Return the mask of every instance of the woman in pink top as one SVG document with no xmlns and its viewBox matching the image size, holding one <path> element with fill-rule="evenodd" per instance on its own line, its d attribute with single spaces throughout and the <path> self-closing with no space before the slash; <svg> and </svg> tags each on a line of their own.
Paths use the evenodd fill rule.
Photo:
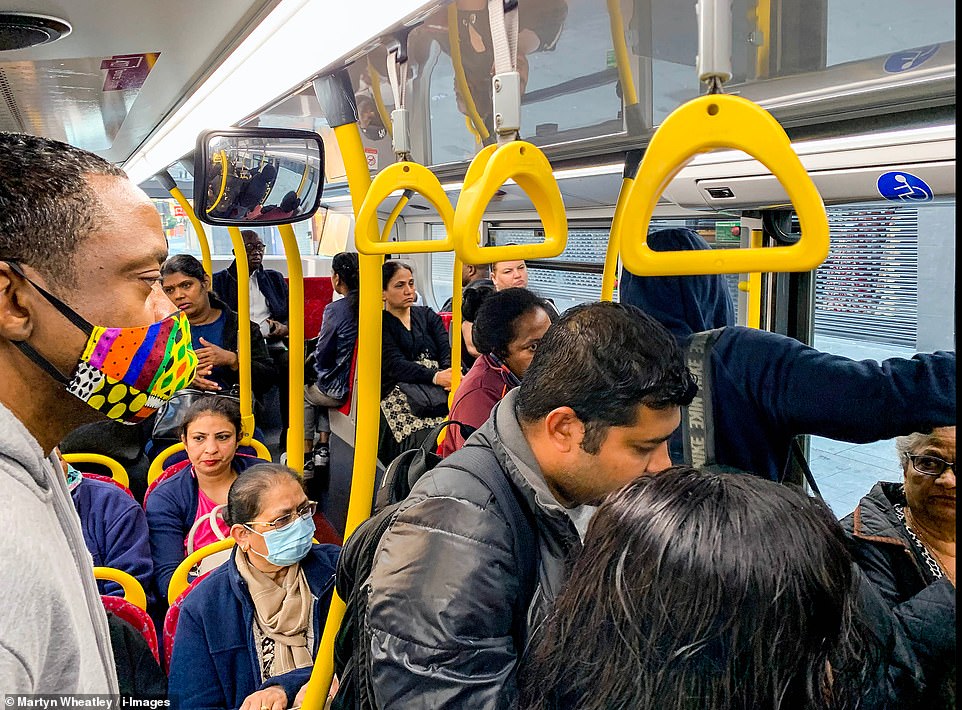
<svg viewBox="0 0 962 710">
<path fill-rule="evenodd" d="M 510 288 L 488 295 L 479 308 L 473 324 L 473 340 L 479 355 L 459 386 L 448 418 L 478 428 L 487 420 L 494 406 L 511 389 L 518 385 L 531 362 L 540 341 L 554 319 L 554 311 L 545 300 L 525 288 Z M 449 427 L 441 448 L 441 455 L 446 456 L 460 448 L 465 440 L 459 427 Z"/>
<path fill-rule="evenodd" d="M 151 550 L 160 597 L 165 598 L 171 576 L 186 555 L 188 535 L 197 522 L 192 548 L 196 549 L 219 539 L 212 525 L 218 525 L 222 536 L 229 535 L 229 527 L 221 520 L 200 519 L 226 503 L 229 488 L 241 473 L 252 465 L 265 462 L 261 459 L 237 453 L 241 429 L 239 404 L 230 398 L 211 396 L 199 399 L 187 409 L 181 433 L 189 461 L 189 465 L 157 486 L 147 499 L 147 518 Z"/>
</svg>

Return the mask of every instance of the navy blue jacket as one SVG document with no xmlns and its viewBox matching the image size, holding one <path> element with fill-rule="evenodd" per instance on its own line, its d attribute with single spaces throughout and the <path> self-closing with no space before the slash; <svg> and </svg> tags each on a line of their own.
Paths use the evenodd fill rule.
<svg viewBox="0 0 962 710">
<path fill-rule="evenodd" d="M 287 324 L 289 316 L 289 293 L 287 284 L 283 275 L 278 271 L 261 267 L 252 274 L 250 278 L 255 279 L 261 292 L 265 297 L 272 319 Z M 233 311 L 237 313 L 238 292 L 237 263 L 235 259 L 225 270 L 214 273 L 212 277 L 212 288 L 219 298 L 227 304 Z"/>
<path fill-rule="evenodd" d="M 196 518 L 199 493 L 199 489 L 192 465 L 187 467 L 159 484 L 150 494 L 147 500 L 146 515 L 149 531 L 150 552 L 153 559 L 155 577 L 160 597 L 165 600 L 171 577 L 179 565 L 185 558 L 184 542 Z M 267 462 L 258 458 L 239 455 L 234 457 L 232 467 L 239 473 L 256 464 Z"/>
<path fill-rule="evenodd" d="M 144 588 L 150 601 L 156 598 L 153 581 L 153 562 L 151 557 L 146 516 L 137 501 L 112 483 L 84 477 L 80 484 L 70 493 L 79 517 L 85 543 L 93 558 L 93 566 L 107 566 L 127 572 L 136 578 Z M 97 581 L 101 594 L 123 596 L 120 585 L 110 581 Z"/>
<path fill-rule="evenodd" d="M 331 302 L 324 308 L 322 322 L 314 355 L 314 366 L 317 374 L 316 385 L 320 391 L 335 399 L 341 399 L 345 397 L 350 386 L 348 380 L 358 332 L 357 294 Z"/>
<path fill-rule="evenodd" d="M 173 708 L 188 709 L 238 709 L 249 694 L 276 684 L 287 693 L 288 707 L 292 707 L 297 692 L 310 678 L 312 667 L 300 668 L 262 682 L 253 630 L 255 622 L 254 607 L 246 582 L 242 579 L 234 561 L 236 546 L 230 561 L 217 567 L 183 599 L 175 635 L 168 684 L 169 697 Z M 334 585 L 334 575 L 340 547 L 316 544 L 300 564 L 314 598 L 312 615 L 313 641 L 312 655 L 316 657 Z"/>
<path fill-rule="evenodd" d="M 724 327 L 711 353 L 712 398 L 716 462 L 778 481 L 786 467 L 792 437 L 805 433 L 854 443 L 866 443 L 956 423 L 956 357 L 954 351 L 915 355 L 912 359 L 892 358 L 880 364 L 872 360 L 859 361 L 821 352 L 783 335 L 735 326 L 731 300 L 720 276 L 640 277 L 624 270 L 619 286 L 621 302 L 637 306 L 664 325 L 684 348 L 695 332 Z M 647 241 L 654 251 L 693 249 L 708 245 L 694 232 L 685 228 L 653 232 Z M 677 430 L 669 445 L 674 462 L 683 461 L 681 431 Z"/>
</svg>

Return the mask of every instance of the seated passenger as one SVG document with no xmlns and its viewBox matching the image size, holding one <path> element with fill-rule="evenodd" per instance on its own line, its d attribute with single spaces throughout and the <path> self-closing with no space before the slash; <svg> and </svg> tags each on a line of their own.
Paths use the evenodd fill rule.
<svg viewBox="0 0 962 710">
<path fill-rule="evenodd" d="M 408 397 L 398 385 L 406 383 L 437 386 L 449 391 L 451 383 L 451 358 L 447 332 L 440 317 L 427 306 L 415 306 L 415 284 L 412 267 L 398 261 L 385 261 L 382 270 L 382 282 L 385 308 L 383 312 L 381 410 L 383 416 L 377 457 L 386 465 L 400 452 L 420 445 L 431 428 L 443 421 L 447 411 L 446 402 L 439 414 L 432 416 L 416 415 L 412 410 Z"/>
<path fill-rule="evenodd" d="M 720 328 L 720 332 L 710 352 L 711 403 L 714 435 L 706 434 L 714 448 L 714 460 L 705 460 L 781 481 L 790 463 L 791 442 L 796 435 L 815 435 L 853 443 L 868 443 L 939 426 L 950 426 L 956 423 L 956 352 L 917 354 L 912 359 L 891 358 L 880 364 L 872 360 L 858 361 L 822 352 L 780 334 L 734 325 L 734 307 L 721 275 L 669 277 L 637 276 L 623 269 L 619 287 L 621 301 L 638 307 L 667 327 L 686 351 L 696 333 Z M 650 233 L 646 242 L 655 251 L 711 249 L 705 240 L 691 229 L 663 229 Z M 694 461 L 684 456 L 683 426 L 674 435 L 670 448 L 674 463 Z"/>
<path fill-rule="evenodd" d="M 193 403 L 186 412 L 181 436 L 190 464 L 156 486 L 148 498 L 146 508 L 150 545 L 159 596 L 165 600 L 171 577 L 178 566 L 185 559 L 189 533 L 195 528 L 193 547 L 197 549 L 220 539 L 211 525 L 203 521 L 216 519 L 215 509 L 227 503 L 228 491 L 240 473 L 257 463 L 264 463 L 261 459 L 236 454 L 241 430 L 241 417 L 238 404 L 230 398 L 206 397 Z M 222 536 L 229 534 L 229 526 L 217 519 Z"/>
<path fill-rule="evenodd" d="M 553 310 L 546 305 L 546 301 L 524 288 L 510 288 L 493 294 L 486 299 L 478 311 L 473 326 L 473 338 L 480 355 L 459 385 L 449 417 L 477 429 L 487 420 L 493 407 L 511 389 L 519 385 L 524 374 L 531 362 L 541 339 L 553 320 Z M 459 427 L 450 427 L 440 448 L 443 457 L 462 447 L 465 437 Z"/>
<path fill-rule="evenodd" d="M 846 549 L 844 535 L 827 506 L 788 487 L 737 473 L 716 473 L 679 466 L 653 476 L 641 476 L 607 498 L 589 523 L 582 550 L 520 675 L 521 708 L 717 709 L 786 710 L 873 707 L 863 696 L 874 688 L 864 677 L 879 665 L 873 640 L 858 620 L 859 582 Z"/>
<path fill-rule="evenodd" d="M 210 280 L 199 261 L 191 255 L 181 254 L 168 258 L 161 267 L 164 291 L 177 307 L 186 314 L 190 325 L 193 346 L 198 358 L 198 371 L 191 387 L 207 391 L 226 391 L 239 385 L 239 361 L 237 352 L 238 332 L 238 314 L 228 308 L 210 289 Z M 254 398 L 260 398 L 274 384 L 276 376 L 271 358 L 258 324 L 250 323 L 251 339 L 251 375 Z"/>
<path fill-rule="evenodd" d="M 60 451 L 57 447 L 55 451 L 63 468 L 73 503 L 79 518 L 85 544 L 93 559 L 93 565 L 111 567 L 128 573 L 137 579 L 151 601 L 156 598 L 153 576 L 153 565 L 148 537 L 147 521 L 143 508 L 130 496 L 113 483 L 84 477 L 80 471 L 63 459 Z M 103 595 L 123 596 L 122 588 L 115 582 L 98 579 L 98 587 Z"/>
<path fill-rule="evenodd" d="M 903 468 L 904 482 L 879 482 L 841 522 L 849 534 L 852 556 L 884 599 L 906 622 L 914 649 L 920 660 L 919 671 L 925 674 L 930 693 L 934 694 L 927 706 L 939 706 L 946 690 L 944 683 L 951 683 L 954 697 L 956 625 L 938 623 L 937 608 L 949 609 L 955 616 L 956 546 L 956 427 L 936 428 L 931 434 L 915 433 L 896 439 L 896 446 Z"/>
<path fill-rule="evenodd" d="M 332 595 L 335 566 L 340 547 L 312 543 L 314 502 L 307 499 L 297 472 L 276 463 L 254 466 L 231 486 L 228 496 L 227 518 L 235 544 L 230 561 L 209 574 L 183 601 L 174 640 L 169 678 L 169 692 L 173 708 L 241 708 L 281 710 L 293 706 L 298 692 L 310 677 Z"/>
<path fill-rule="evenodd" d="M 342 407 L 348 399 L 351 384 L 349 378 L 358 331 L 359 269 L 358 254 L 342 252 L 333 257 L 331 281 L 334 291 L 344 297 L 330 303 L 324 308 L 321 327 L 313 357 L 316 381 L 307 385 L 304 394 L 304 448 L 305 454 L 304 473 L 310 487 L 313 474 L 317 470 L 318 476 L 328 480 L 319 469 L 328 467 L 330 455 L 329 450 L 330 427 L 328 409 Z M 313 442 L 317 430 L 317 445 Z"/>
</svg>

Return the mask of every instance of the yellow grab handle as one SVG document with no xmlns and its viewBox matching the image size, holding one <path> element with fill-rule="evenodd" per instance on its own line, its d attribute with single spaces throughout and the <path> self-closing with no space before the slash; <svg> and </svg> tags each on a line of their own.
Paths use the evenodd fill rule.
<svg viewBox="0 0 962 710">
<path fill-rule="evenodd" d="M 104 466 L 110 470 L 112 479 L 129 489 L 129 478 L 127 473 L 123 466 L 117 461 L 110 457 L 93 453 L 70 453 L 68 454 L 62 454 L 63 459 L 69 463 L 92 463 Z"/>
<path fill-rule="evenodd" d="M 355 244 L 359 253 L 369 255 L 404 254 L 451 251 L 453 247 L 452 227 L 454 218 L 454 210 L 437 177 L 425 167 L 417 163 L 404 161 L 390 165 L 376 176 L 363 200 L 357 218 L 357 227 L 355 231 Z M 443 239 L 393 242 L 380 242 L 381 232 L 377 223 L 377 208 L 393 191 L 408 190 L 422 195 L 434 206 L 445 225 L 446 234 Z"/>
<path fill-rule="evenodd" d="M 634 274 L 650 276 L 669 276 L 749 272 L 793 272 L 814 270 L 827 257 L 829 249 L 829 226 L 822 199 L 791 145 L 789 138 L 773 116 L 755 103 L 733 95 L 711 94 L 689 101 L 670 114 L 657 130 L 647 148 L 625 208 L 631 219 L 618 225 L 622 234 L 611 233 L 619 241 L 623 265 Z M 792 246 L 760 249 L 748 248 L 675 252 L 655 252 L 646 245 L 648 226 L 658 199 L 671 180 L 694 155 L 719 148 L 737 148 L 757 159 L 773 173 L 788 193 L 800 221 L 801 238 Z"/>
<path fill-rule="evenodd" d="M 139 581 L 134 577 L 125 571 L 114 568 L 101 566 L 93 567 L 94 577 L 99 580 L 104 580 L 117 582 L 122 587 L 124 595 L 124 599 L 130 602 L 139 608 L 145 611 L 147 603 L 145 591 Z"/>
<path fill-rule="evenodd" d="M 492 263 L 498 261 L 557 257 L 565 249 L 567 237 L 567 219 L 561 194 L 549 162 L 541 150 L 527 141 L 511 141 L 491 151 L 488 147 L 480 152 L 469 167 L 454 215 L 455 248 L 461 261 L 470 264 Z M 479 229 L 486 208 L 497 190 L 512 178 L 530 198 L 541 219 L 546 237 L 542 243 L 483 247 L 478 242 Z"/>
<path fill-rule="evenodd" d="M 200 548 L 189 555 L 179 564 L 170 580 L 167 592 L 168 605 L 173 605 L 179 595 L 189 586 L 188 573 L 199 561 L 215 553 L 228 549 L 234 545 L 235 541 L 233 537 L 229 536 L 223 539 Z"/>
</svg>

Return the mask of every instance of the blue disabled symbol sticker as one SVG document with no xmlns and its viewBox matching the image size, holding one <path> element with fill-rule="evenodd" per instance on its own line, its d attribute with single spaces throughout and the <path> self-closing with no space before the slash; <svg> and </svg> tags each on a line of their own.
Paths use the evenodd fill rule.
<svg viewBox="0 0 962 710">
<path fill-rule="evenodd" d="M 880 195 L 887 200 L 899 202 L 924 202 L 933 200 L 933 193 L 930 187 L 920 178 L 910 173 L 899 171 L 892 171 L 882 174 L 877 181 L 877 188 Z"/>
<path fill-rule="evenodd" d="M 886 60 L 883 67 L 885 72 L 890 73 L 898 73 L 914 69 L 920 66 L 930 59 L 939 49 L 940 44 L 934 44 L 929 46 L 901 51 L 890 55 Z"/>
</svg>

